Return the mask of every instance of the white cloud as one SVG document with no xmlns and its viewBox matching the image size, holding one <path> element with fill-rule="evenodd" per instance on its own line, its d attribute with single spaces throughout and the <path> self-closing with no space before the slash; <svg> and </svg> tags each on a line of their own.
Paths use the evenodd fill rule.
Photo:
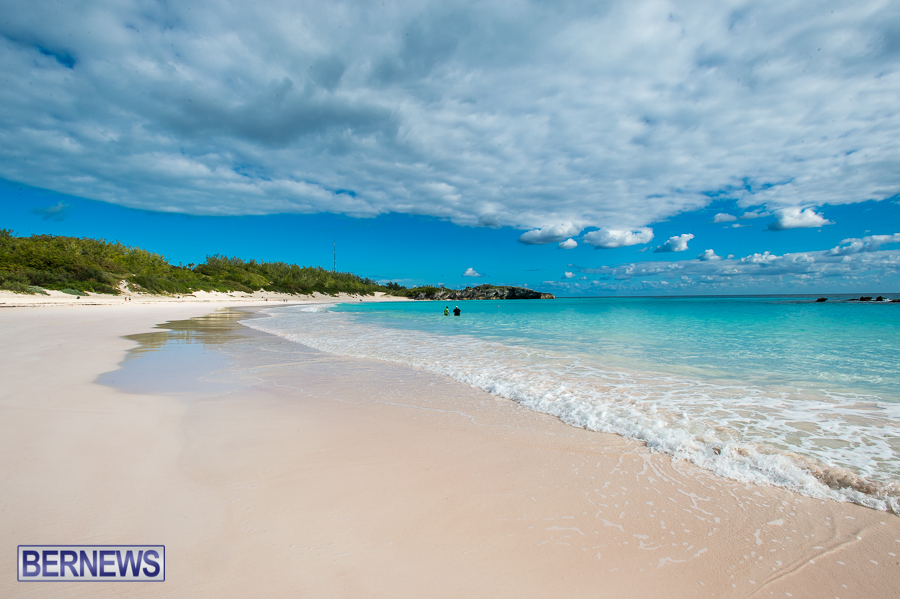
<svg viewBox="0 0 900 599">
<path fill-rule="evenodd" d="M 798 0 L 740 5 L 709 0 L 677 5 L 653 0 L 611 0 L 598 9 L 591 4 L 540 2 L 474 3 L 451 0 L 369 2 L 146 3 L 136 0 L 89 3 L 6 0 L 0 28 L 0 178 L 148 210 L 212 214 L 307 213 L 325 211 L 366 217 L 389 212 L 431 215 L 460 224 L 535 228 L 564 221 L 628 231 L 709 204 L 710 192 L 726 193 L 742 207 L 784 208 L 809 202 L 833 205 L 890 197 L 898 192 L 900 113 L 893 108 L 900 93 L 896 40 L 900 17 L 894 4 L 877 0 L 825 4 L 813 17 L 797 20 L 808 6 Z"/>
<path fill-rule="evenodd" d="M 748 211 L 741 215 L 740 219 L 742 220 L 755 219 L 767 216 L 771 213 L 768 212 L 760 211 Z"/>
<path fill-rule="evenodd" d="M 681 235 L 673 236 L 661 245 L 654 249 L 654 253 L 676 252 L 680 252 L 688 250 L 688 241 L 694 238 L 694 234 L 683 234 Z"/>
<path fill-rule="evenodd" d="M 860 239 L 852 238 L 843 240 L 840 245 L 828 251 L 828 255 L 841 256 L 846 256 L 856 254 L 863 252 L 871 252 L 879 250 L 882 245 L 900 243 L 900 233 L 896 233 L 892 235 L 881 235 L 867 236 Z"/>
<path fill-rule="evenodd" d="M 729 228 L 741 228 L 750 227 L 754 226 L 749 224 L 733 223 L 735 224 L 729 225 Z"/>
<path fill-rule="evenodd" d="M 669 281 L 668 289 L 672 291 L 706 289 L 759 289 L 765 286 L 783 287 L 793 285 L 842 287 L 855 292 L 874 283 L 888 281 L 888 285 L 896 286 L 900 279 L 900 250 L 879 249 L 884 245 L 900 243 L 900 232 L 892 235 L 880 235 L 846 239 L 837 247 L 827 250 L 791 253 L 779 255 L 766 251 L 735 259 L 733 255 L 717 260 L 702 259 L 706 252 L 696 259 L 676 261 L 648 261 L 579 269 L 584 273 L 601 275 L 605 280 L 632 281 L 632 287 L 620 285 L 607 290 L 628 291 L 646 283 L 658 284 Z M 691 279 L 689 284 L 684 277 Z"/>
<path fill-rule="evenodd" d="M 722 258 L 715 254 L 714 250 L 708 249 L 696 257 L 702 261 L 712 261 L 721 260 Z"/>
<path fill-rule="evenodd" d="M 776 220 L 768 225 L 767 230 L 774 231 L 779 231 L 798 228 L 814 228 L 832 224 L 835 224 L 818 214 L 811 208 L 801 209 L 797 207 L 791 207 L 777 210 L 774 213 Z"/>
<path fill-rule="evenodd" d="M 770 253 L 769 251 L 766 251 L 762 253 L 755 253 L 746 257 L 740 259 L 742 262 L 758 264 L 765 264 L 770 263 L 778 259 L 779 257 Z"/>
<path fill-rule="evenodd" d="M 467 270 L 462 274 L 462 276 L 467 277 L 482 277 L 486 275 L 479 274 L 475 269 L 474 269 L 470 267 L 470 268 L 465 269 Z"/>
<path fill-rule="evenodd" d="M 647 243 L 653 238 L 653 234 L 652 229 L 644 228 L 634 231 L 602 228 L 598 230 L 590 232 L 584 235 L 583 239 L 585 243 L 591 245 L 596 249 L 611 249 L 621 247 Z"/>
<path fill-rule="evenodd" d="M 564 241 L 559 243 L 558 249 L 574 249 L 579 244 L 573 239 L 569 238 Z"/>
<path fill-rule="evenodd" d="M 565 271 L 563 277 L 566 279 L 571 279 L 575 277 L 575 275 L 573 272 Z"/>
<path fill-rule="evenodd" d="M 730 214 L 724 213 L 717 213 L 711 222 L 715 224 L 716 223 L 731 222 L 739 219 L 735 216 Z"/>
<path fill-rule="evenodd" d="M 528 231 L 519 237 L 519 242 L 530 245 L 559 242 L 573 235 L 577 235 L 582 229 L 572 223 L 561 223 L 563 224 L 552 225 Z"/>
</svg>

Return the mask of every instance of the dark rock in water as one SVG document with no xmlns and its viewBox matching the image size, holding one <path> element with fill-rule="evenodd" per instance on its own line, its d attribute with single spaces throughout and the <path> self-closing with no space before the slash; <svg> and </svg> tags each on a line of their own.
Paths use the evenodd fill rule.
<svg viewBox="0 0 900 599">
<path fill-rule="evenodd" d="M 885 298 L 883 296 L 879 296 L 874 300 L 880 302 L 885 301 Z"/>
<path fill-rule="evenodd" d="M 828 298 L 822 297 L 821 297 L 817 299 L 816 302 L 826 302 Z"/>
<path fill-rule="evenodd" d="M 895 299 L 891 300 L 888 300 L 893 303 L 895 303 L 893 302 L 900 303 L 900 299 Z"/>
<path fill-rule="evenodd" d="M 468 287 L 462 290 L 455 290 L 441 289 L 433 293 L 419 293 L 412 299 L 421 300 L 490 300 L 513 299 L 555 299 L 554 294 L 544 293 L 521 287 L 501 286 L 495 286 L 484 284 L 472 288 Z"/>
<path fill-rule="evenodd" d="M 873 298 L 870 296 L 861 296 L 859 299 L 859 301 L 871 301 Z"/>
</svg>

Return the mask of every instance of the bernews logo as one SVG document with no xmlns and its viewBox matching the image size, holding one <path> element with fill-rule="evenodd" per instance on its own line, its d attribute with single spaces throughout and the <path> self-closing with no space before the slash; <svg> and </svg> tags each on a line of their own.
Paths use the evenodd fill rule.
<svg viewBox="0 0 900 599">
<path fill-rule="evenodd" d="M 115 582 L 120 581 L 161 582 L 165 580 L 165 546 L 159 545 L 18 545 L 18 582 L 39 581 L 56 581 L 60 582 L 93 581 Z"/>
</svg>

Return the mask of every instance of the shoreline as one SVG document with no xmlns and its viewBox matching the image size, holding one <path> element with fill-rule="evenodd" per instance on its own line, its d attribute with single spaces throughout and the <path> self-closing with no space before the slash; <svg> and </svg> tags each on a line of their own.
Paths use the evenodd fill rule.
<svg viewBox="0 0 900 599">
<path fill-rule="evenodd" d="M 737 481 L 785 488 L 815 498 L 851 502 L 900 515 L 896 485 L 896 461 L 875 472 L 859 467 L 890 449 L 891 433 L 900 422 L 897 404 L 872 397 L 874 407 L 857 408 L 858 397 L 850 389 L 820 388 L 795 376 L 787 382 L 760 381 L 758 363 L 754 382 L 738 372 L 709 367 L 708 354 L 696 353 L 691 360 L 650 362 L 648 352 L 638 358 L 624 350 L 625 360 L 611 354 L 603 335 L 613 339 L 630 335 L 636 347 L 642 346 L 641 328 L 625 331 L 608 328 L 581 334 L 582 340 L 599 334 L 598 346 L 608 347 L 595 357 L 579 338 L 564 346 L 552 334 L 532 339 L 517 329 L 509 333 L 498 301 L 496 313 L 493 306 L 471 306 L 469 326 L 450 326 L 448 337 L 443 334 L 449 321 L 431 322 L 428 310 L 395 305 L 397 312 L 411 316 L 406 322 L 390 318 L 393 309 L 378 310 L 375 321 L 338 313 L 356 311 L 353 306 L 314 316 L 288 310 L 267 310 L 273 319 L 248 322 L 248 326 L 340 356 L 373 358 L 420 368 L 481 389 L 542 413 L 549 414 L 575 427 L 618 434 L 644 443 L 655 451 L 686 460 L 716 474 Z M 539 317 L 548 331 L 566 326 L 543 312 L 515 311 L 515 319 L 526 324 Z M 867 438 L 861 452 L 841 452 L 838 448 L 855 438 Z M 828 391 L 834 391 L 832 411 L 817 412 Z M 817 441 L 789 443 L 795 429 Z M 872 425 L 854 429 L 853 424 L 869 420 Z M 563 365 L 577 364 L 577 372 L 571 374 Z M 502 327 L 496 334 L 491 332 L 491 323 Z M 802 412 L 810 414 L 808 422 L 797 414 Z M 732 426 L 746 419 L 743 429 Z"/>
<path fill-rule="evenodd" d="M 259 305 L 266 306 L 358 301 L 365 302 L 414 301 L 408 298 L 387 295 L 382 292 L 376 292 L 370 296 L 358 294 L 339 293 L 334 295 L 315 292 L 308 295 L 298 295 L 260 291 L 248 293 L 238 291 L 230 293 L 198 291 L 189 294 L 155 295 L 125 291 L 119 295 L 87 293 L 81 296 L 77 296 L 53 290 L 45 290 L 45 294 L 20 294 L 5 290 L 0 290 L 0 308 L 53 307 L 78 306 L 149 305 L 169 304 L 190 305 L 207 304 L 239 306 L 244 305 Z"/>
<path fill-rule="evenodd" d="M 3 389 L 0 393 L 0 470 L 7 489 L 2 529 L 11 546 L 0 549 L 5 574 L 0 584 L 4 596 L 63 596 L 79 590 L 71 584 L 16 583 L 11 576 L 15 543 L 142 542 L 160 536 L 172 548 L 167 585 L 130 586 L 129 595 L 221 596 L 305 591 L 313 596 L 642 596 L 840 596 L 886 596 L 900 581 L 900 519 L 852 504 L 819 501 L 770 487 L 756 487 L 729 481 L 615 435 L 585 431 L 434 374 L 377 361 L 331 356 L 261 333 L 217 332 L 230 367 L 203 374 L 229 391 L 135 394 L 95 384 L 101 372 L 118 372 L 133 342 L 121 336 L 162 333 L 154 324 L 208 315 L 210 303 L 125 304 L 103 308 L 0 311 Z M 167 350 L 189 375 L 191 367 L 185 345 Z M 101 596 L 121 593 L 114 583 L 90 586 Z M 150 367 L 147 376 L 170 376 Z M 242 305 L 273 307 L 259 300 Z"/>
</svg>

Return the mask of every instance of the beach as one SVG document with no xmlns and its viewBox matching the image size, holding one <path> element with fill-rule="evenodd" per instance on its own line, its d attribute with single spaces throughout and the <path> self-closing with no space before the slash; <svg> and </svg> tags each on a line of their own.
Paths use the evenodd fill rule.
<svg viewBox="0 0 900 599">
<path fill-rule="evenodd" d="M 97 305 L 109 306 L 128 304 L 156 305 L 163 304 L 211 304 L 216 306 L 229 305 L 271 305 L 284 303 L 291 304 L 302 303 L 306 304 L 323 303 L 338 301 L 404 301 L 404 298 L 387 297 L 384 293 L 377 292 L 372 296 L 365 296 L 343 293 L 329 294 L 314 292 L 308 295 L 297 295 L 274 292 L 259 291 L 251 293 L 236 291 L 229 292 L 205 291 L 195 291 L 190 294 L 175 294 L 166 296 L 134 292 L 125 287 L 119 295 L 95 293 L 87 293 L 80 295 L 54 290 L 45 290 L 40 294 L 20 294 L 0 289 L 0 307 L 51 307 Z"/>
<path fill-rule="evenodd" d="M 212 297 L 180 300 L 78 300 L 50 297 L 44 306 L 1 308 L 0 475 L 3 481 L 0 595 L 12 597 L 131 596 L 490 597 L 887 597 L 900 585 L 900 519 L 890 513 L 727 479 L 617 435 L 584 430 L 438 374 L 395 363 L 327 354 L 239 324 L 286 297 Z M 13 578 L 16 544 L 165 544 L 167 576 L 165 583 L 20 583 Z M 302 301 L 335 302 L 325 296 Z"/>
</svg>

